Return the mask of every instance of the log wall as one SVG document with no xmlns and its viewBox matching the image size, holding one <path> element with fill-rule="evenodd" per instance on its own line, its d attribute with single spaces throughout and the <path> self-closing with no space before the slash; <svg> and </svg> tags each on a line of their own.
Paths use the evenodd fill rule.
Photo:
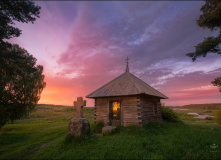
<svg viewBox="0 0 221 160">
<path fill-rule="evenodd" d="M 106 124 L 110 121 L 109 118 L 109 106 L 111 101 L 120 101 L 121 103 L 121 125 L 125 126 L 130 125 L 142 125 L 141 110 L 140 101 L 140 97 L 138 96 L 129 96 L 127 97 L 116 97 L 100 98 L 96 98 L 95 101 L 95 105 L 94 122 L 102 121 Z"/>
<path fill-rule="evenodd" d="M 139 96 L 136 96 L 132 97 L 125 97 L 123 100 L 123 104 L 122 102 L 123 108 L 123 119 L 124 117 L 123 124 L 124 126 L 131 125 L 140 125 L 140 126 L 142 125 L 141 112 L 140 102 L 140 98 Z"/>
<path fill-rule="evenodd" d="M 141 113 L 142 121 L 142 125 L 143 125 L 150 122 L 156 120 L 160 120 L 161 122 L 162 118 L 161 107 L 160 99 L 156 97 L 144 95 L 140 97 Z"/>
<path fill-rule="evenodd" d="M 122 126 L 133 125 L 137 125 L 141 126 L 152 121 L 157 120 L 162 120 L 162 116 L 161 109 L 160 99 L 156 97 L 144 95 L 140 96 L 136 96 L 120 97 L 96 98 L 95 101 L 94 122 L 103 121 L 106 126 L 109 121 L 110 123 L 109 114 L 109 110 L 110 102 L 115 101 L 120 101 L 121 103 L 121 124 Z"/>
</svg>

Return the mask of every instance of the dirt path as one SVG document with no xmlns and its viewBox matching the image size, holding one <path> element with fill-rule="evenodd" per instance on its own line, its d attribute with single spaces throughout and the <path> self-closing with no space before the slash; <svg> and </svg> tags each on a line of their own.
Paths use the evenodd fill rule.
<svg viewBox="0 0 221 160">
<path fill-rule="evenodd" d="M 38 150 L 43 148 L 57 141 L 57 139 L 60 138 L 59 136 L 58 138 L 53 140 L 42 144 L 35 147 L 31 150 L 29 151 L 31 154 L 37 151 Z"/>
<path fill-rule="evenodd" d="M 43 148 L 48 146 L 49 145 L 54 143 L 62 137 L 65 135 L 63 133 L 61 136 L 57 137 L 57 138 L 45 143 L 40 144 L 33 148 L 27 152 L 25 152 L 27 153 L 23 155 L 18 158 L 19 159 L 29 159 L 29 157 L 35 153 L 37 151 Z"/>
</svg>

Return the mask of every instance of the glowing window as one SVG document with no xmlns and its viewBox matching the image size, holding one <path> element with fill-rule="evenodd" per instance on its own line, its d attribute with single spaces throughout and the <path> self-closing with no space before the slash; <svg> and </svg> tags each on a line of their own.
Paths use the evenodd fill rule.
<svg viewBox="0 0 221 160">
<path fill-rule="evenodd" d="M 113 111 L 112 109 L 113 113 L 113 117 L 118 117 L 120 112 L 120 102 L 113 102 Z"/>
</svg>

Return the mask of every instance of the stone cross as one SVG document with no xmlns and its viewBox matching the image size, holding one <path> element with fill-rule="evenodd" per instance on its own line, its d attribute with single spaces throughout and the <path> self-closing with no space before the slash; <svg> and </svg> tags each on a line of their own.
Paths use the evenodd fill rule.
<svg viewBox="0 0 221 160">
<path fill-rule="evenodd" d="M 86 106 L 86 100 L 82 100 L 84 99 L 81 97 L 77 97 L 77 101 L 74 101 L 74 107 L 76 107 L 76 117 L 79 118 L 83 118 L 83 106 Z"/>
</svg>

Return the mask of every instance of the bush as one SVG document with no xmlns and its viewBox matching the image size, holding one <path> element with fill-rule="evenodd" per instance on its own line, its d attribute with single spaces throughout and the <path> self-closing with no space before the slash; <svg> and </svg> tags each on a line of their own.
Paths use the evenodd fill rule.
<svg viewBox="0 0 221 160">
<path fill-rule="evenodd" d="M 97 133 L 101 133 L 102 131 L 103 126 L 104 128 L 104 122 L 102 121 L 97 122 L 94 126 L 93 125 L 92 132 Z"/>
<path fill-rule="evenodd" d="M 216 111 L 215 118 L 215 122 L 219 123 L 220 125 L 221 123 L 221 106 L 217 112 Z"/>
<path fill-rule="evenodd" d="M 163 121 L 164 120 L 170 122 L 180 122 L 180 119 L 177 113 L 174 112 L 171 108 L 163 106 L 161 106 L 162 114 Z"/>
</svg>

